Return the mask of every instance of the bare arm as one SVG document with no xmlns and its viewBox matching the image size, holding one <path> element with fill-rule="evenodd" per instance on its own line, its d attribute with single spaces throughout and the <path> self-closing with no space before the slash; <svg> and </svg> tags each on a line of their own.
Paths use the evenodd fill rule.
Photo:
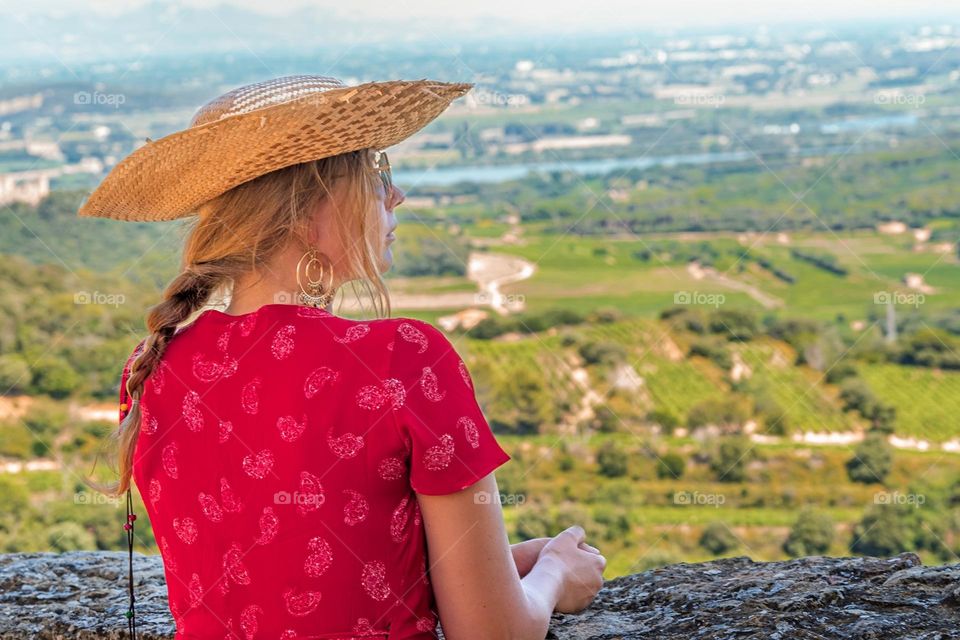
<svg viewBox="0 0 960 640">
<path fill-rule="evenodd" d="M 475 638 L 494 638 L 508 640 L 543 640 L 547 632 L 551 615 L 562 594 L 563 566 L 549 559 L 538 561 L 530 556 L 531 545 L 522 546 L 515 555 L 506 534 L 501 505 L 488 497 L 500 495 L 492 472 L 473 485 L 461 491 L 445 495 L 417 495 L 423 517 L 427 539 L 429 572 L 445 637 L 451 640 L 469 640 Z M 521 580 L 521 561 L 532 565 Z M 484 493 L 487 499 L 475 500 L 475 495 Z"/>
</svg>

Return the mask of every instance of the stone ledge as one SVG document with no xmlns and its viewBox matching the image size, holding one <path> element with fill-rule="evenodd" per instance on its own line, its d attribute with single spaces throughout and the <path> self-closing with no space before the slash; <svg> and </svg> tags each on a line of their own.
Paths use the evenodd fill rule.
<svg viewBox="0 0 960 640">
<path fill-rule="evenodd" d="M 801 640 L 891 638 L 925 640 L 960 638 L 960 565 L 924 566 L 912 552 L 886 559 L 809 557 L 785 562 L 754 562 L 744 556 L 696 564 L 676 564 L 608 581 L 590 608 L 576 615 L 555 614 L 548 637 L 553 640 L 647 638 L 660 640 L 725 639 Z M 0 554 L 0 640 L 30 638 L 43 640 L 128 638 L 125 617 L 127 552 L 82 552 L 55 553 Z M 160 556 L 134 553 L 139 637 L 144 640 L 173 639 L 174 625 L 166 606 L 166 592 Z"/>
</svg>

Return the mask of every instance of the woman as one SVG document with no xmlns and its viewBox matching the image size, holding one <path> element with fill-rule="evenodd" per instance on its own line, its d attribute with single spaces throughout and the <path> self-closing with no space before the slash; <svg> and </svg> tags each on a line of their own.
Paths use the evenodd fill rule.
<svg viewBox="0 0 960 640">
<path fill-rule="evenodd" d="M 148 335 L 133 351 L 120 376 L 119 483 L 96 487 L 115 496 L 129 491 L 131 475 L 139 488 L 162 555 L 177 638 L 435 638 L 438 614 L 447 639 L 544 638 L 552 611 L 574 612 L 585 608 L 600 588 L 605 561 L 576 525 L 556 536 L 509 545 L 493 470 L 511 458 L 498 444 L 477 404 L 470 375 L 447 336 L 426 321 L 391 317 L 382 274 L 391 267 L 396 209 L 405 193 L 393 184 L 384 148 L 414 134 L 472 86 L 423 80 L 348 85 L 323 76 L 293 76 L 241 87 L 202 106 L 188 129 L 143 146 L 117 166 L 81 208 L 80 215 L 133 220 L 167 220 L 197 213 L 183 249 L 182 270 L 147 316 Z M 379 303 L 379 319 L 357 322 L 329 310 L 334 293 L 346 282 L 361 282 Z M 224 309 L 211 306 L 221 293 L 230 299 Z M 135 518 L 131 513 L 125 526 L 131 539 Z"/>
</svg>

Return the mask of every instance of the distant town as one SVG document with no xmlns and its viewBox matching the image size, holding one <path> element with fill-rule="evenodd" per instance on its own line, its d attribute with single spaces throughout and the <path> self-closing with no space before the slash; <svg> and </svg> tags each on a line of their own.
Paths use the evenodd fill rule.
<svg viewBox="0 0 960 640">
<path fill-rule="evenodd" d="M 414 184 L 408 206 L 433 206 L 443 201 L 427 187 L 466 180 L 498 181 L 551 163 L 585 172 L 637 161 L 696 162 L 703 153 L 711 158 L 819 153 L 835 147 L 855 151 L 888 148 L 914 136 L 938 135 L 955 127 L 960 105 L 960 30 L 952 24 L 890 25 L 860 31 L 848 27 L 799 29 L 750 28 L 734 33 L 614 36 L 606 42 L 567 40 L 526 52 L 521 44 L 505 45 L 496 52 L 465 46 L 451 59 L 440 56 L 417 65 L 417 52 L 400 48 L 387 67 L 372 58 L 367 64 L 361 51 L 343 74 L 335 66 L 329 71 L 349 84 L 388 77 L 432 77 L 440 80 L 476 82 L 476 86 L 435 124 L 396 149 L 397 172 Z M 36 204 L 53 189 L 93 187 L 118 160 L 143 143 L 186 127 L 195 108 L 223 89 L 268 75 L 311 72 L 296 56 L 280 64 L 269 58 L 243 67 L 243 51 L 231 57 L 212 52 L 204 59 L 74 65 L 54 60 L 26 68 L 0 68 L 0 203 L 21 202 Z"/>
</svg>

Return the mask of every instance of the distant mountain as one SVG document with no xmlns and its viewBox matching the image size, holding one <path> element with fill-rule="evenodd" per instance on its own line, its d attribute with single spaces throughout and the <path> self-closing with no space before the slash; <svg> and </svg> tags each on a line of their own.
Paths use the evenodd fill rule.
<svg viewBox="0 0 960 640">
<path fill-rule="evenodd" d="M 38 61 L 63 62 L 65 66 L 106 59 L 128 60 L 132 58 L 217 52 L 262 52 L 283 49 L 309 50 L 341 47 L 346 55 L 348 47 L 364 42 L 392 45 L 430 39 L 436 47 L 441 45 L 434 31 L 442 29 L 443 39 L 453 46 L 471 34 L 486 39 L 510 29 L 508 19 L 472 19 L 461 24 L 430 24 L 415 15 L 373 21 L 344 10 L 316 7 L 296 7 L 285 15 L 265 14 L 226 4 L 210 8 L 200 8 L 155 1 L 115 14 L 96 13 L 80 8 L 59 12 L 27 12 L 22 10 L 9 13 L 0 23 L 0 63 Z"/>
</svg>

